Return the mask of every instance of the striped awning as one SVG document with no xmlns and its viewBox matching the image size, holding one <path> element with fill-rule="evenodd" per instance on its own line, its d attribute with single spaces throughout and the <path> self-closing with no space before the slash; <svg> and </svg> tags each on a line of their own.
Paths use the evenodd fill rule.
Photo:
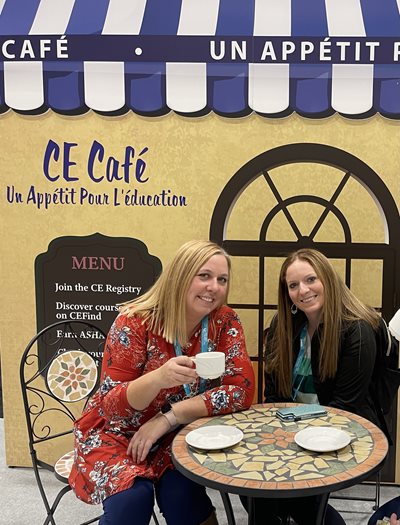
<svg viewBox="0 0 400 525">
<path fill-rule="evenodd" d="M 400 118 L 400 0 L 0 0 L 0 112 L 10 109 L 25 113 L 40 113 L 50 109 L 63 114 L 81 114 L 91 109 L 104 114 L 120 114 L 130 110 L 141 115 L 156 116 L 172 111 L 189 116 L 203 115 L 211 111 L 227 117 L 239 117 L 255 112 L 267 117 L 282 117 L 294 112 L 310 118 L 322 118 L 337 112 L 349 118 L 365 118 L 377 112 L 391 119 Z"/>
</svg>

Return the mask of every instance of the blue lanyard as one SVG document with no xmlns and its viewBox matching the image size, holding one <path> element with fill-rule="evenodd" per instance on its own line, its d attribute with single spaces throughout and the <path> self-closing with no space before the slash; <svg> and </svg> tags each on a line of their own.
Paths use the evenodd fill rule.
<svg viewBox="0 0 400 525">
<path fill-rule="evenodd" d="M 208 352 L 208 316 L 206 316 L 202 319 L 201 328 L 201 352 Z M 177 340 L 176 340 L 174 344 L 175 352 L 176 356 L 182 356 L 182 350 L 181 346 Z M 203 393 L 205 390 L 205 380 L 201 377 L 199 385 L 199 393 Z M 184 384 L 183 386 L 187 397 L 190 397 L 191 393 L 190 387 L 188 384 Z"/>
<path fill-rule="evenodd" d="M 305 376 L 303 375 L 298 387 L 294 390 L 294 385 L 296 380 L 299 373 L 299 370 L 302 364 L 304 359 L 306 343 L 307 331 L 307 325 L 305 325 L 301 331 L 300 340 L 300 348 L 298 356 L 295 364 L 293 368 L 292 378 L 292 387 L 293 391 L 292 398 L 293 402 L 295 400 L 298 394 L 300 388 Z"/>
</svg>

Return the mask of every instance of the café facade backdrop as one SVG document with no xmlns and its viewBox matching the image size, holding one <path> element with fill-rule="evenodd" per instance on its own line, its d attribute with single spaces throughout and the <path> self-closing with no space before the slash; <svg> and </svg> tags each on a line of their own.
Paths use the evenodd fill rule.
<svg viewBox="0 0 400 525">
<path fill-rule="evenodd" d="M 341 275 L 361 299 L 379 309 L 388 320 L 400 306 L 399 228 L 400 0 L 141 0 L 0 0 L 0 81 L 2 289 L 0 322 L 7 465 L 29 465 L 18 373 L 20 357 L 28 341 L 43 325 L 66 318 L 91 320 L 107 330 L 116 312 L 115 304 L 142 294 L 182 243 L 192 238 L 209 238 L 223 244 L 233 257 L 233 279 L 229 301 L 240 314 L 246 332 L 248 348 L 258 375 L 258 400 L 262 394 L 262 332 L 276 310 L 277 272 L 286 253 L 301 246 L 314 246 L 331 258 Z M 389 479 L 399 479 L 393 452 Z M 397 431 L 397 414 L 393 414 L 393 432 Z"/>
</svg>

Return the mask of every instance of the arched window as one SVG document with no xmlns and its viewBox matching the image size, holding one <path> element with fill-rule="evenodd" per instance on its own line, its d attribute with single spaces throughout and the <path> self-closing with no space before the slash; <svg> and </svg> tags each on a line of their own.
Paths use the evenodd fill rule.
<svg viewBox="0 0 400 525">
<path fill-rule="evenodd" d="M 275 312 L 279 269 L 287 254 L 302 247 L 313 247 L 329 257 L 349 287 L 363 300 L 380 311 L 389 320 L 399 306 L 400 294 L 399 240 L 400 220 L 398 209 L 390 192 L 376 172 L 358 158 L 340 149 L 321 144 L 301 143 L 282 146 L 261 154 L 244 165 L 229 181 L 218 198 L 211 220 L 210 238 L 223 246 L 232 255 L 233 271 L 233 284 L 231 288 L 230 303 L 239 313 L 246 327 L 255 327 L 246 333 L 249 353 L 258 366 L 258 400 L 262 401 L 263 383 L 263 331 Z M 235 281 L 235 268 L 239 268 L 242 282 Z"/>
</svg>

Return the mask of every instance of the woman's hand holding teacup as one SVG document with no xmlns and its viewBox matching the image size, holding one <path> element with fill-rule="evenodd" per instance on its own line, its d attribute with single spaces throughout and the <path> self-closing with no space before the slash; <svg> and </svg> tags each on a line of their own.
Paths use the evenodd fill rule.
<svg viewBox="0 0 400 525">
<path fill-rule="evenodd" d="M 179 356 L 170 359 L 157 370 L 159 382 L 161 388 L 169 388 L 180 385 L 193 383 L 198 378 L 192 359 L 186 356 Z"/>
</svg>

